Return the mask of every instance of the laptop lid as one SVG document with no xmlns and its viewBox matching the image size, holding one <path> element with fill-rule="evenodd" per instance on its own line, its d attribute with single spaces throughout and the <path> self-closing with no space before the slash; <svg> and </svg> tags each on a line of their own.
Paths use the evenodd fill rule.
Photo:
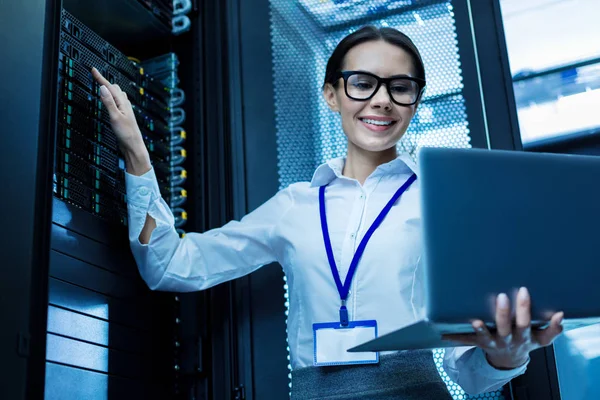
<svg viewBox="0 0 600 400">
<path fill-rule="evenodd" d="M 566 318 L 600 317 L 600 292 L 597 288 L 600 277 L 600 159 L 593 157 L 492 150 L 423 148 L 420 153 L 423 236 L 429 319 L 439 323 L 464 323 L 474 318 L 490 321 L 493 314 L 495 295 L 503 291 L 513 298 L 520 286 L 528 287 L 532 296 L 532 316 L 534 321 L 548 319 L 552 312 L 563 310 Z"/>
</svg>

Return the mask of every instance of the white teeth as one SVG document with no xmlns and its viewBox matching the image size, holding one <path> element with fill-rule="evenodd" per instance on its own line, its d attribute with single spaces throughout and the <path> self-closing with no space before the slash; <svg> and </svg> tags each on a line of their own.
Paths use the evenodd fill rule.
<svg viewBox="0 0 600 400">
<path fill-rule="evenodd" d="M 391 125 L 393 121 L 382 121 L 369 119 L 363 118 L 362 121 L 363 121 L 370 124 L 382 126 L 387 126 Z"/>
</svg>

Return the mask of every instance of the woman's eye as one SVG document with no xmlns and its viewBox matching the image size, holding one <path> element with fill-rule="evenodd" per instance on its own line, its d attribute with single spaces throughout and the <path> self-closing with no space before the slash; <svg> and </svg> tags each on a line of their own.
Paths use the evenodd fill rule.
<svg viewBox="0 0 600 400">
<path fill-rule="evenodd" d="M 398 93 L 405 93 L 410 91 L 410 88 L 405 86 L 392 86 L 391 89 L 393 92 Z"/>
<path fill-rule="evenodd" d="M 360 89 L 371 89 L 373 86 L 373 84 L 368 82 L 357 82 L 353 84 L 354 87 Z"/>
</svg>

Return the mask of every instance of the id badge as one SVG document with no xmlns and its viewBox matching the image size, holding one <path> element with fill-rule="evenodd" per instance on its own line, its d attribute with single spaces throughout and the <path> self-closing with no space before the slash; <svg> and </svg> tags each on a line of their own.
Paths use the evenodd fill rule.
<svg viewBox="0 0 600 400">
<path fill-rule="evenodd" d="M 348 326 L 341 326 L 340 322 L 320 323 L 313 324 L 314 347 L 314 366 L 354 365 L 355 364 L 375 364 L 379 362 L 379 352 L 348 352 L 347 350 L 373 339 L 377 338 L 377 324 L 375 320 L 368 320 L 366 321 L 353 321 L 348 323 Z"/>
</svg>

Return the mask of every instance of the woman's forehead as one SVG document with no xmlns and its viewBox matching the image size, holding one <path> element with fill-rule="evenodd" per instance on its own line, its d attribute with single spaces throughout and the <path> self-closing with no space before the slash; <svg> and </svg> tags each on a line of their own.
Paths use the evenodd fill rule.
<svg viewBox="0 0 600 400">
<path fill-rule="evenodd" d="M 383 41 L 370 41 L 358 45 L 349 50 L 344 60 L 343 70 L 358 70 L 370 72 L 379 76 L 384 77 L 399 75 L 414 76 L 414 66 L 412 56 L 406 51 L 400 47 Z"/>
</svg>

